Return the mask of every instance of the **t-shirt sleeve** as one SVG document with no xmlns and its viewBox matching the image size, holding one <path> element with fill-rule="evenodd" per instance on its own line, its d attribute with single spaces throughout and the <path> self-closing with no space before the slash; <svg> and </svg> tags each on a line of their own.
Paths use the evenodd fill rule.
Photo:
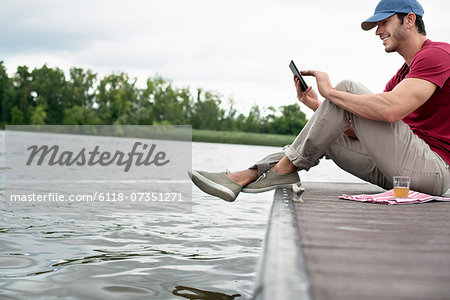
<svg viewBox="0 0 450 300">
<path fill-rule="evenodd" d="M 450 56 L 448 52 L 443 49 L 437 48 L 432 47 L 419 52 L 415 56 L 411 62 L 410 71 L 405 78 L 417 78 L 426 80 L 431 82 L 442 88 L 449 77 L 450 73 Z"/>
<path fill-rule="evenodd" d="M 394 77 L 390 79 L 388 83 L 387 83 L 385 87 L 384 92 L 388 92 L 394 89 L 396 82 L 396 76 L 394 76 Z"/>
<path fill-rule="evenodd" d="M 386 85 L 384 91 L 385 92 L 389 92 L 395 88 L 398 83 L 402 81 L 405 75 L 406 74 L 407 74 L 409 70 L 405 62 L 400 69 L 397 72 L 389 81 Z"/>
</svg>

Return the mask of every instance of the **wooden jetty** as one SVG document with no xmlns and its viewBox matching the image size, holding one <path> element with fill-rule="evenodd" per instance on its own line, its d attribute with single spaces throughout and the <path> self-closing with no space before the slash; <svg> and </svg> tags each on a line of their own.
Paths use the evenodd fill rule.
<svg viewBox="0 0 450 300">
<path fill-rule="evenodd" d="M 254 299 L 348 299 L 450 299 L 450 202 L 431 202 L 422 204 L 400 205 L 381 205 L 338 199 L 341 194 L 376 193 L 384 190 L 369 184 L 325 183 L 306 182 L 302 185 L 306 190 L 302 196 L 303 202 L 293 202 L 291 189 L 279 189 L 275 191 L 274 202 L 269 220 L 255 288 Z"/>
</svg>

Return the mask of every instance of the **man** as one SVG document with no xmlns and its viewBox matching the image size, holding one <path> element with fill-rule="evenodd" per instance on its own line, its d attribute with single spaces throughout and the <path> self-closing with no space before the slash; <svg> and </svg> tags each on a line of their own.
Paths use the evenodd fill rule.
<svg viewBox="0 0 450 300">
<path fill-rule="evenodd" d="M 194 183 L 203 191 L 228 201 L 233 201 L 241 191 L 255 193 L 300 183 L 297 170 L 307 170 L 316 165 L 323 156 L 330 158 L 340 167 L 356 176 L 386 189 L 391 189 L 393 175 L 411 176 L 411 189 L 435 195 L 442 195 L 450 186 L 450 83 L 448 79 L 450 72 L 450 44 L 434 42 L 427 39 L 422 17 L 424 12 L 421 5 L 415 0 L 381 0 L 377 6 L 374 15 L 361 24 L 363 31 L 376 27 L 376 34 L 381 40 L 387 52 L 396 52 L 404 58 L 405 63 L 388 83 L 383 93 L 373 94 L 358 82 L 344 81 L 333 88 L 327 74 L 319 71 L 302 71 L 302 75 L 315 77 L 319 93 L 326 99 L 321 103 L 311 87 L 305 92 L 301 91 L 298 79 L 294 78 L 298 99 L 315 112 L 293 143 L 285 148 L 283 152 L 270 155 L 248 169 L 232 173 L 212 173 L 194 170 L 190 175 Z"/>
</svg>

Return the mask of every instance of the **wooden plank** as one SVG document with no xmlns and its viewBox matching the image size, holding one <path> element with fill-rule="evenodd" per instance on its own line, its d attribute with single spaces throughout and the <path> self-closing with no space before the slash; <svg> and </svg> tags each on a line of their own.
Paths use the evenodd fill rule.
<svg viewBox="0 0 450 300">
<path fill-rule="evenodd" d="M 303 196 L 304 203 L 296 203 L 295 207 L 307 272 L 310 279 L 312 298 L 317 299 L 450 299 L 450 203 L 434 202 L 421 204 L 394 206 L 364 203 L 338 199 L 341 194 L 375 193 L 383 191 L 373 185 L 358 184 L 303 183 L 306 190 Z"/>
</svg>

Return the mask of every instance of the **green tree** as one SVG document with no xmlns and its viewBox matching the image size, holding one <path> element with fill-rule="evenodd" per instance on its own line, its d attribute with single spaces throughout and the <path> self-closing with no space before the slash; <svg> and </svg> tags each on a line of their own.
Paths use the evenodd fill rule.
<svg viewBox="0 0 450 300">
<path fill-rule="evenodd" d="M 238 129 L 238 123 L 236 119 L 237 111 L 234 106 L 234 101 L 233 99 L 229 99 L 229 104 L 228 108 L 225 112 L 220 124 L 219 130 L 230 131 L 234 131 Z"/>
<path fill-rule="evenodd" d="M 99 117 L 103 124 L 133 124 L 136 122 L 135 117 L 135 111 L 138 106 L 138 90 L 135 86 L 136 80 L 131 81 L 127 74 L 123 73 L 117 74 L 112 74 L 107 76 L 100 81 L 96 94 L 95 101 L 98 106 Z"/>
<path fill-rule="evenodd" d="M 9 97 L 5 98 L 2 104 L 3 109 L 7 112 L 8 115 L 6 119 L 9 124 L 29 124 L 29 118 L 31 113 L 34 109 L 34 98 L 32 95 L 33 87 L 32 80 L 32 76 L 29 71 L 27 66 L 19 66 L 12 80 L 12 88 Z"/>
<path fill-rule="evenodd" d="M 248 132 L 262 132 L 263 128 L 263 125 L 261 113 L 259 107 L 255 104 L 254 104 L 251 109 L 246 119 L 243 124 L 242 130 Z"/>
<path fill-rule="evenodd" d="M 47 115 L 42 105 L 38 105 L 34 110 L 31 115 L 31 116 L 30 120 L 32 125 L 41 125 L 45 124 L 46 119 Z"/>
<path fill-rule="evenodd" d="M 101 120 L 97 117 L 96 113 L 93 109 L 86 107 L 76 106 L 71 107 L 65 110 L 65 116 L 63 122 L 64 125 L 100 125 L 102 124 Z"/>
<path fill-rule="evenodd" d="M 177 99 L 179 103 L 181 110 L 181 116 L 180 120 L 181 120 L 180 124 L 190 124 L 190 119 L 191 121 L 193 111 L 192 110 L 193 102 L 193 98 L 190 92 L 189 88 L 185 87 L 186 88 L 179 89 L 177 93 Z"/>
<path fill-rule="evenodd" d="M 220 96 L 214 93 L 209 91 L 203 92 L 203 89 L 197 89 L 197 100 L 194 104 L 193 110 L 193 114 L 191 120 L 191 125 L 196 129 L 203 129 L 218 130 L 221 119 L 222 120 L 225 113 L 223 109 L 220 108 L 220 102 L 221 104 Z"/>
<path fill-rule="evenodd" d="M 301 110 L 299 105 L 296 102 L 295 104 L 282 106 L 280 108 L 281 116 L 277 116 L 274 114 L 269 115 L 268 118 L 269 119 L 267 127 L 269 133 L 275 133 L 282 134 L 297 135 L 305 125 L 307 121 L 306 116 Z"/>
<path fill-rule="evenodd" d="M 179 125 L 188 123 L 191 115 L 191 108 L 192 98 L 187 88 L 181 89 L 177 89 L 172 86 L 172 83 L 157 75 L 153 78 L 149 78 L 147 81 L 147 87 L 143 92 L 143 96 L 141 100 L 141 106 L 145 103 L 146 105 L 150 103 L 151 109 L 147 109 L 147 111 L 151 111 L 152 117 L 152 122 L 155 123 L 161 124 L 161 122 L 166 122 L 163 124 L 168 124 Z"/>
<path fill-rule="evenodd" d="M 23 112 L 17 107 L 19 106 L 14 106 L 11 110 L 11 120 L 10 124 L 15 125 L 21 125 L 25 124 L 25 118 Z"/>
<path fill-rule="evenodd" d="M 66 108 L 70 108 L 76 106 L 87 107 L 92 108 L 94 104 L 95 91 L 94 86 L 97 78 L 97 74 L 88 69 L 86 71 L 80 68 L 72 67 L 69 72 L 69 78 L 67 82 L 67 92 L 66 90 L 67 103 Z"/>
<path fill-rule="evenodd" d="M 9 91 L 11 86 L 11 81 L 7 74 L 5 66 L 3 61 L 0 61 L 0 125 L 3 125 L 2 126 L 10 120 L 9 116 L 10 114 L 11 107 L 8 106 L 11 102 L 9 95 Z"/>
<path fill-rule="evenodd" d="M 47 119 L 47 124 L 62 124 L 64 117 L 64 109 L 71 106 L 70 100 L 67 96 L 67 89 L 65 76 L 63 71 L 59 68 L 53 69 L 46 66 L 48 65 L 44 65 L 40 68 L 35 68 L 31 73 L 33 90 L 37 95 L 35 99 L 33 99 L 33 107 L 39 106 L 39 105 L 46 109 Z"/>
</svg>

